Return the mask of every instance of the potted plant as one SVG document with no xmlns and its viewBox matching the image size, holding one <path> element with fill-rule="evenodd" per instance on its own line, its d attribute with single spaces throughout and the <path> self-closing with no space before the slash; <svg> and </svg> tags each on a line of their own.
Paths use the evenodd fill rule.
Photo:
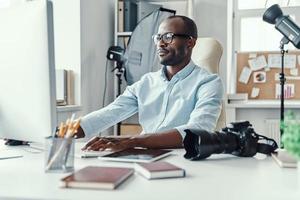
<svg viewBox="0 0 300 200">
<path fill-rule="evenodd" d="M 295 156 L 298 160 L 298 166 L 300 163 L 299 164 L 300 158 L 300 119 L 297 117 L 296 117 L 294 113 L 290 112 L 288 112 L 283 124 L 280 124 L 283 126 L 284 132 L 283 136 L 282 137 L 282 141 L 284 145 L 284 148 L 291 154 Z"/>
</svg>

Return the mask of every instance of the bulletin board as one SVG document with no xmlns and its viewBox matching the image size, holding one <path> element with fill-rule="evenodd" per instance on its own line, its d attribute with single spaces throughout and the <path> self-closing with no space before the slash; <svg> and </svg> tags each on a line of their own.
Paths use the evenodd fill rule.
<svg viewBox="0 0 300 200">
<path fill-rule="evenodd" d="M 280 51 L 272 51 L 267 52 L 242 52 L 244 53 L 238 52 L 236 54 L 236 67 L 237 71 L 236 82 L 236 93 L 248 93 L 248 99 L 260 99 L 265 100 L 276 99 L 276 84 L 280 84 L 280 80 L 275 80 L 276 73 L 280 73 L 282 68 L 273 68 L 272 65 L 259 70 L 251 70 L 251 74 L 249 78 L 247 83 L 243 83 L 239 81 L 242 72 L 244 67 L 252 68 L 249 65 L 249 60 L 254 59 L 262 55 L 265 57 L 267 63 L 268 65 L 268 57 L 271 53 L 272 55 L 276 54 L 280 54 Z M 296 55 L 296 65 L 294 69 L 298 69 L 298 74 L 291 74 L 291 68 L 285 68 L 285 77 L 293 77 L 293 80 L 287 79 L 286 80 L 285 84 L 294 84 L 294 96 L 287 99 L 300 100 L 300 64 L 299 66 L 300 59 L 299 54 L 300 56 L 300 51 L 290 51 L 284 55 Z M 257 78 L 254 83 L 254 72 L 260 72 L 265 73 L 266 77 L 264 82 L 257 83 Z M 252 89 L 254 88 L 259 88 L 259 94 L 255 97 L 251 97 Z"/>
</svg>

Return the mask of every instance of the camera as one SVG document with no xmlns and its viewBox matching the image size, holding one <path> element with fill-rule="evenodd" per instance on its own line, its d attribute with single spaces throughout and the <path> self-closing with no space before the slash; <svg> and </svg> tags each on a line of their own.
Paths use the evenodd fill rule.
<svg viewBox="0 0 300 200">
<path fill-rule="evenodd" d="M 245 157 L 252 157 L 258 152 L 266 154 L 269 154 L 275 151 L 278 147 L 277 143 L 272 139 L 265 136 L 260 135 L 255 132 L 251 124 L 247 121 L 243 121 L 241 122 L 235 122 L 231 123 L 224 128 L 219 132 L 209 132 L 205 130 L 195 130 L 189 129 L 185 130 L 186 134 L 183 143 L 186 152 L 184 156 L 186 159 L 195 160 L 199 160 L 204 159 L 215 153 L 219 154 L 222 153 L 232 154 L 236 156 Z"/>
</svg>

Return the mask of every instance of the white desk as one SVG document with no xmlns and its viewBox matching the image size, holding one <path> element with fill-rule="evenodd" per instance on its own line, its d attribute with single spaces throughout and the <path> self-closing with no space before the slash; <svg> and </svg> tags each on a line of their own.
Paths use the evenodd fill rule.
<svg viewBox="0 0 300 200">
<path fill-rule="evenodd" d="M 74 200 L 78 199 L 129 200 L 141 200 L 152 199 L 163 200 L 167 199 L 194 200 L 199 199 L 222 200 L 226 199 L 235 200 L 249 199 L 296 200 L 300 200 L 300 172 L 297 176 L 297 169 L 280 169 L 270 156 L 264 160 L 258 160 L 254 158 L 240 158 L 228 155 L 215 155 L 204 161 L 188 161 L 183 158 L 184 150 L 175 150 L 173 155 L 164 159 L 187 170 L 187 178 L 153 180 L 149 181 L 136 174 L 131 177 L 117 189 L 112 191 L 98 190 L 68 189 L 59 188 L 61 178 L 67 174 L 53 174 L 44 172 L 44 153 L 32 154 L 20 149 L 20 151 L 24 153 L 24 157 L 20 158 L 4 160 L 0 160 L 0 199 L 67 199 Z M 75 159 L 76 170 L 88 165 L 111 166 L 124 166 L 131 167 L 133 164 L 127 163 L 106 162 L 95 159 Z M 0 150 L 5 147 L 0 146 Z"/>
</svg>

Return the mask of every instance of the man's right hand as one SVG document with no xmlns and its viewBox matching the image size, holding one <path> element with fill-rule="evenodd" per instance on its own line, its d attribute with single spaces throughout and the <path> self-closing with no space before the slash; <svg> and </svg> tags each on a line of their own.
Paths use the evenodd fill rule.
<svg viewBox="0 0 300 200">
<path fill-rule="evenodd" d="M 102 151 L 106 150 L 119 151 L 130 148 L 132 148 L 136 147 L 137 143 L 137 139 L 133 137 L 111 136 L 109 137 L 96 137 L 98 136 L 94 137 L 89 141 L 87 143 L 82 149 L 83 150 Z"/>
<path fill-rule="evenodd" d="M 80 125 L 79 128 L 78 127 L 76 134 L 75 132 L 74 136 L 76 139 L 85 137 L 85 134 L 82 128 L 81 127 Z"/>
</svg>

